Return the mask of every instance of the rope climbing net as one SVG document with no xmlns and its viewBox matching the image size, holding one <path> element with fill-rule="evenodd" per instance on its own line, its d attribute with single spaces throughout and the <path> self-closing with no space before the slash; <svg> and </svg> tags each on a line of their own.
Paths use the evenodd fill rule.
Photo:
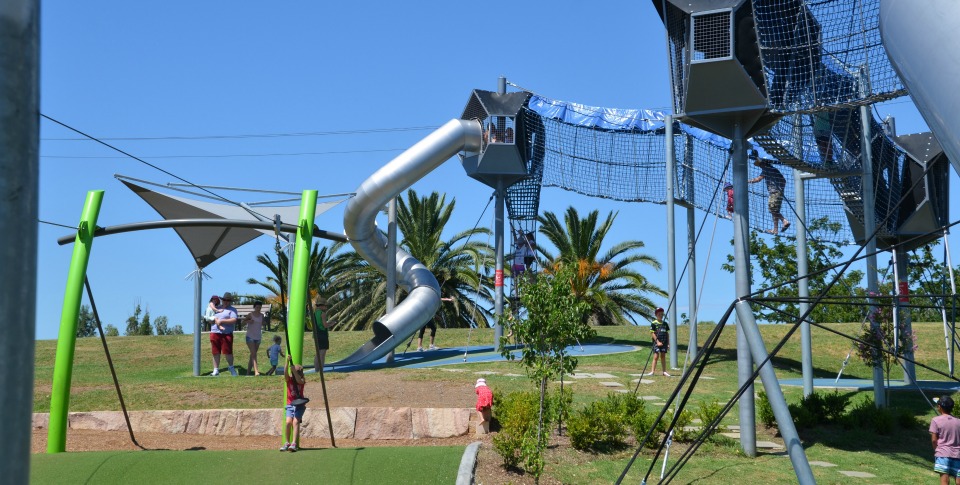
<svg viewBox="0 0 960 485">
<path fill-rule="evenodd" d="M 529 167 L 531 176 L 507 189 L 509 217 L 515 220 L 530 220 L 536 218 L 541 187 L 556 187 L 593 197 L 629 202 L 666 203 L 665 113 L 658 111 L 599 108 L 553 100 L 535 94 L 521 115 L 530 140 Z M 729 141 L 696 128 L 674 122 L 674 146 L 677 165 L 674 194 L 676 201 L 728 218 L 723 187 L 732 179 L 729 161 Z M 854 242 L 843 203 L 830 179 L 821 178 L 806 180 L 806 205 L 808 221 L 822 221 L 811 227 L 810 237 L 845 244 Z M 768 194 L 764 183 L 750 185 L 750 217 L 752 228 L 771 228 L 772 218 L 768 209 Z M 793 168 L 785 165 L 776 165 L 786 179 L 782 212 L 792 221 L 794 200 Z M 759 169 L 750 165 L 750 178 L 760 175 Z"/>
</svg>

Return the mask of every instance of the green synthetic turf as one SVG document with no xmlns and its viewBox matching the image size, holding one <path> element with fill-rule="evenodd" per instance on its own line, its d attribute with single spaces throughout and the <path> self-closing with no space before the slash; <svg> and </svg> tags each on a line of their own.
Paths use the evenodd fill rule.
<svg viewBox="0 0 960 485">
<path fill-rule="evenodd" d="M 269 450 L 212 451 L 156 451 L 80 452 L 32 455 L 31 482 L 41 484 L 122 483 L 127 484 L 185 483 L 224 484 L 252 483 L 268 485 L 305 483 L 342 484 L 375 484 L 388 483 L 447 484 L 455 482 L 464 446 L 445 447 L 388 447 L 306 450 L 291 453 Z"/>
</svg>

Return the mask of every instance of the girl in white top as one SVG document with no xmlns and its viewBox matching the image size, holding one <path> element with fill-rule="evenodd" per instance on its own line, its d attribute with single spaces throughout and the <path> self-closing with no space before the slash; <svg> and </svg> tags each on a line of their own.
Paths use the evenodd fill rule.
<svg viewBox="0 0 960 485">
<path fill-rule="evenodd" d="M 246 343 L 250 352 L 247 370 L 247 375 L 250 375 L 251 369 L 256 377 L 260 375 L 257 362 L 257 356 L 262 337 L 262 325 L 264 316 L 261 311 L 262 303 L 256 301 L 252 311 L 243 317 L 244 326 L 247 330 L 246 337 Z"/>
</svg>

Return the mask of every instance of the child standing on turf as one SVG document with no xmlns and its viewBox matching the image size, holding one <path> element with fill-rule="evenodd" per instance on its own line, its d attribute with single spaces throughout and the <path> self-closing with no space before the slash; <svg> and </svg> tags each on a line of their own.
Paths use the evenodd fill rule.
<svg viewBox="0 0 960 485">
<path fill-rule="evenodd" d="M 954 400 L 948 395 L 943 395 L 937 402 L 938 416 L 933 419 L 929 427 L 932 445 L 935 453 L 934 471 L 940 474 L 940 484 L 945 485 L 949 484 L 951 476 L 956 484 L 960 484 L 960 421 L 951 414 L 954 406 Z"/>
<path fill-rule="evenodd" d="M 306 407 L 306 402 L 303 396 L 305 384 L 305 379 L 302 365 L 295 365 L 291 366 L 292 363 L 288 357 L 285 367 L 285 375 L 287 395 L 287 404 L 285 409 L 286 419 L 284 435 L 288 441 L 281 447 L 280 451 L 287 451 L 296 452 L 298 449 L 300 426 Z"/>
<path fill-rule="evenodd" d="M 267 353 L 272 367 L 264 375 L 273 375 L 277 368 L 280 356 L 284 356 L 281 345 L 283 339 L 278 335 L 274 335 L 273 340 L 274 344 L 267 349 Z"/>
<path fill-rule="evenodd" d="M 669 349 L 670 342 L 669 327 L 664 321 L 664 308 L 657 308 L 655 311 L 655 318 L 651 323 L 651 335 L 653 342 L 653 364 L 651 370 L 647 375 L 652 376 L 656 369 L 658 359 L 659 359 L 663 376 L 671 376 L 666 371 L 666 354 Z"/>
</svg>

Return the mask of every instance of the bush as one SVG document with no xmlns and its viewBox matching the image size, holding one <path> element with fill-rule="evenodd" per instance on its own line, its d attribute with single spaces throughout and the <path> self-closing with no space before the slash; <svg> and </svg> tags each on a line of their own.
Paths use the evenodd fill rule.
<svg viewBox="0 0 960 485">
<path fill-rule="evenodd" d="M 697 417 L 701 420 L 704 429 L 716 420 L 718 419 L 723 409 L 723 408 L 716 399 L 709 402 L 699 402 L 696 412 Z M 716 433 L 719 429 L 714 429 L 711 435 Z"/>
<path fill-rule="evenodd" d="M 501 397 L 495 395 L 495 402 L 493 407 L 496 419 L 500 425 L 500 432 L 493 439 L 494 450 L 501 456 L 505 467 L 518 467 L 522 461 L 527 461 L 531 438 L 536 443 L 537 427 L 539 416 L 539 393 L 533 392 L 514 392 Z"/>
<path fill-rule="evenodd" d="M 842 424 L 849 429 L 857 429 L 872 430 L 878 434 L 885 435 L 891 434 L 897 421 L 892 411 L 886 408 L 876 408 L 873 399 L 868 397 L 853 407 L 847 415 L 842 419 Z"/>
<path fill-rule="evenodd" d="M 625 445 L 625 421 L 624 416 L 625 410 L 632 404 L 627 404 L 628 400 L 637 401 L 632 396 L 610 395 L 603 400 L 594 402 L 570 417 L 568 428 L 572 446 L 576 449 L 583 451 L 608 451 L 621 448 Z"/>
<path fill-rule="evenodd" d="M 757 412 L 762 423 L 767 427 L 776 427 L 776 419 L 769 401 L 765 392 L 761 390 L 758 395 L 759 397 L 756 403 Z M 793 412 L 791 408 L 791 413 Z"/>
<path fill-rule="evenodd" d="M 679 442 L 690 442 L 694 440 L 699 433 L 696 431 L 685 429 L 689 427 L 692 422 L 693 416 L 688 410 L 683 409 L 677 417 L 675 423 L 673 439 Z"/>
</svg>

